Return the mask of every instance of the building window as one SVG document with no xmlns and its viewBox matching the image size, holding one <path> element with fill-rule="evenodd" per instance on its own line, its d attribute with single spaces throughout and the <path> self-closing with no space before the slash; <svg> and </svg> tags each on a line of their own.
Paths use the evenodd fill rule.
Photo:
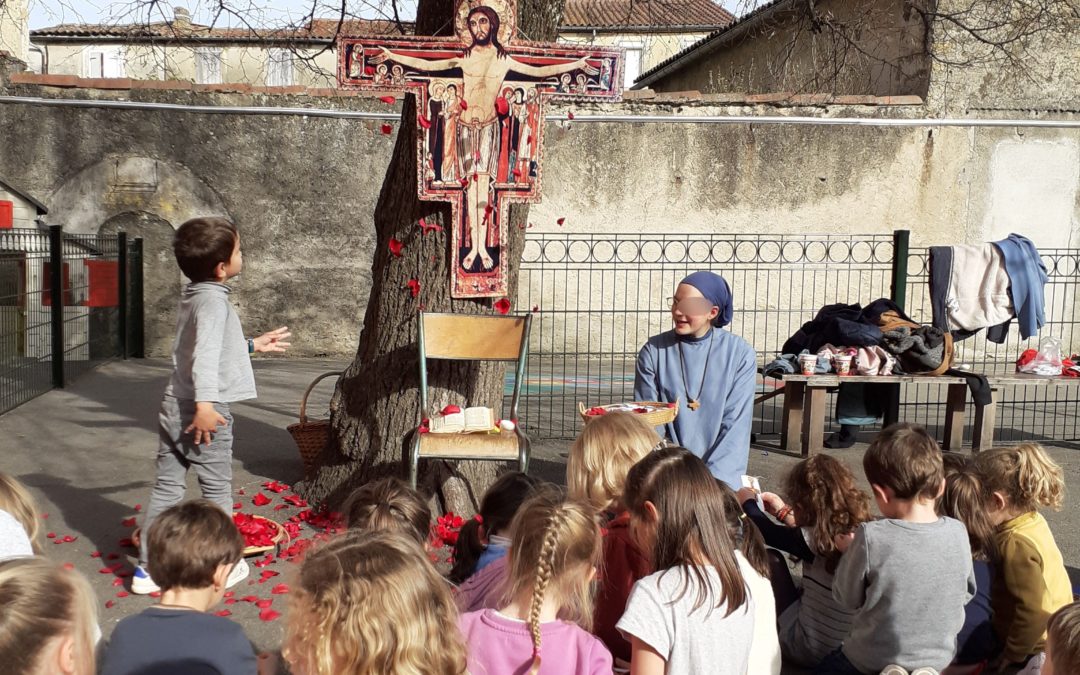
<svg viewBox="0 0 1080 675">
<path fill-rule="evenodd" d="M 291 51 L 286 49 L 271 49 L 269 52 L 265 85 L 270 86 L 289 86 L 293 84 L 293 55 Z"/>
<path fill-rule="evenodd" d="M 624 88 L 630 88 L 641 74 L 643 51 L 642 46 L 625 46 L 625 53 Z"/>
<path fill-rule="evenodd" d="M 93 47 L 87 51 L 83 76 L 91 78 L 120 78 L 125 76 L 125 68 L 123 47 L 119 45 Z"/>
<path fill-rule="evenodd" d="M 217 84 L 222 82 L 222 50 L 219 48 L 211 48 L 203 47 L 196 50 L 195 58 L 196 72 L 196 82 L 202 84 Z"/>
</svg>

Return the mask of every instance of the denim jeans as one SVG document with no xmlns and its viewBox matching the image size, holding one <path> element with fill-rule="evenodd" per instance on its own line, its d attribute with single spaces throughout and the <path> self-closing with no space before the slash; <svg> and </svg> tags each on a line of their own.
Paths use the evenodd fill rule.
<svg viewBox="0 0 1080 675">
<path fill-rule="evenodd" d="M 195 413 L 195 402 L 166 396 L 163 400 L 159 418 L 159 442 L 156 464 L 156 480 L 142 525 L 140 547 L 139 564 L 145 567 L 148 561 L 148 543 L 151 524 L 162 512 L 184 500 L 186 489 L 186 476 L 189 468 L 194 467 L 203 497 L 217 504 L 228 514 L 232 514 L 232 462 L 233 420 L 228 404 L 215 403 L 214 408 L 226 421 L 225 426 L 219 426 L 209 445 L 194 445 L 192 434 L 183 432 L 190 425 Z"/>
</svg>

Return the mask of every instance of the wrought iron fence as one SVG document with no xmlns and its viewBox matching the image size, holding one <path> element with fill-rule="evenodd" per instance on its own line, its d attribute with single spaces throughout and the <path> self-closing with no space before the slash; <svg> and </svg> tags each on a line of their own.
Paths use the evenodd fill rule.
<svg viewBox="0 0 1080 675">
<path fill-rule="evenodd" d="M 632 398 L 635 356 L 647 338 L 671 326 L 666 301 L 680 278 L 692 271 L 706 268 L 725 275 L 734 292 L 735 310 L 731 330 L 753 345 L 762 365 L 778 353 L 784 341 L 826 303 L 865 303 L 880 297 L 893 297 L 893 283 L 906 292 L 906 308 L 915 320 L 931 322 L 926 249 L 911 249 L 906 256 L 907 266 L 894 263 L 894 248 L 904 254 L 906 237 L 890 235 L 667 234 L 528 234 L 521 269 L 518 306 L 535 311 L 527 381 L 523 389 L 522 420 L 527 431 L 541 438 L 573 438 L 579 429 L 577 402 L 593 406 Z M 999 441 L 1027 438 L 1080 439 L 1080 422 L 1075 414 L 1077 388 L 1013 387 L 1004 390 L 999 408 Z M 1080 249 L 1043 249 L 1050 280 L 1046 287 L 1047 324 L 1040 334 L 1058 336 L 1070 352 L 1080 350 L 1080 268 Z M 1018 354 L 1025 348 L 1037 346 L 1037 337 L 1022 342 L 1014 326 L 1003 346 L 987 343 L 984 332 L 958 345 L 958 362 L 970 363 L 976 371 L 999 374 L 1010 371 Z M 904 389 L 899 418 L 920 423 L 936 431 L 943 423 L 944 387 L 930 383 Z M 754 432 L 760 437 L 780 433 L 782 397 L 776 397 L 756 406 Z M 770 391 L 780 384 L 771 378 L 758 384 L 762 393 Z"/>
<path fill-rule="evenodd" d="M 141 240 L 128 241 L 125 235 L 77 235 L 64 233 L 58 225 L 47 230 L 19 229 L 0 230 L 0 414 L 81 374 L 107 360 L 139 351 L 141 336 L 141 299 L 142 269 Z"/>
<path fill-rule="evenodd" d="M 723 274 L 732 286 L 735 309 L 731 330 L 746 339 L 759 352 L 759 360 L 778 351 L 785 340 L 822 305 L 831 302 L 859 302 L 889 294 L 893 243 L 891 235 L 715 235 L 685 234 L 652 235 L 622 234 L 556 234 L 530 235 L 526 242 L 521 269 L 518 306 L 535 310 L 528 377 L 523 396 L 523 421 L 528 431 L 545 438 L 571 438 L 578 432 L 577 402 L 593 406 L 631 398 L 636 354 L 648 337 L 670 328 L 670 315 L 666 301 L 681 278 L 694 270 L 709 269 Z M 777 398 L 758 407 L 755 429 L 757 433 L 779 433 L 782 406 Z M 772 379 L 761 384 L 763 392 L 776 386 Z"/>
</svg>

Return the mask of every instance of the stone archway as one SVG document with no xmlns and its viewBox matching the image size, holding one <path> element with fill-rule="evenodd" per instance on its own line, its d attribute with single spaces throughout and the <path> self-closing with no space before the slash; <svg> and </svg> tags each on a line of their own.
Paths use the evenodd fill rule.
<svg viewBox="0 0 1080 675">
<path fill-rule="evenodd" d="M 171 244 L 174 229 L 191 217 L 215 215 L 231 218 L 219 194 L 204 181 L 182 165 L 143 156 L 110 156 L 66 178 L 49 198 L 49 223 L 64 225 L 65 231 L 83 234 L 114 233 L 122 229 L 128 232 L 130 237 L 144 237 L 144 291 L 146 356 L 162 357 L 170 354 L 175 326 L 175 307 L 183 279 L 173 259 Z"/>
<path fill-rule="evenodd" d="M 157 215 L 143 212 L 127 212 L 109 218 L 99 229 L 99 233 L 113 235 L 120 231 L 127 231 L 129 239 L 143 238 L 144 279 L 143 297 L 145 321 L 145 348 L 147 356 L 162 357 L 170 355 L 176 317 L 177 298 L 183 284 L 183 278 L 176 265 L 172 250 L 173 225 Z"/>
</svg>

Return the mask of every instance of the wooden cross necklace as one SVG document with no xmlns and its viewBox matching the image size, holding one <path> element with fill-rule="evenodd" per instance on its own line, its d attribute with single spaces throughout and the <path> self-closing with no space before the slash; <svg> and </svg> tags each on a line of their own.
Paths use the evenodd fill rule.
<svg viewBox="0 0 1080 675">
<path fill-rule="evenodd" d="M 701 406 L 700 399 L 705 385 L 715 333 L 715 329 L 711 329 L 710 333 L 708 350 L 706 356 L 706 361 L 698 391 L 697 397 L 691 396 L 688 386 L 688 380 L 685 361 L 681 341 L 677 342 L 684 392 L 689 402 L 687 406 L 691 411 L 695 411 Z"/>
</svg>

